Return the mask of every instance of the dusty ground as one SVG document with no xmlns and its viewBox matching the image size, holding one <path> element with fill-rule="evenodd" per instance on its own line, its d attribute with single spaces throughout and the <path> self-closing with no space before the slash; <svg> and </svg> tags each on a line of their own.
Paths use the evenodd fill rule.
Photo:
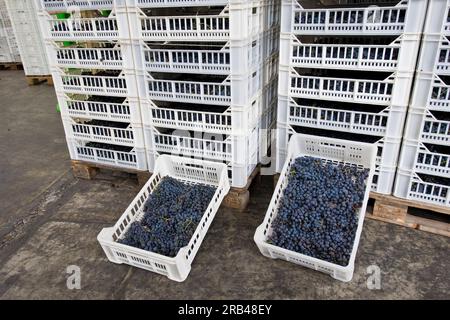
<svg viewBox="0 0 450 320">
<path fill-rule="evenodd" d="M 288 263 L 263 257 L 253 242 L 254 230 L 262 222 L 272 191 L 271 178 L 265 178 L 251 188 L 251 204 L 246 212 L 240 213 L 222 208 L 218 213 L 194 262 L 191 274 L 184 283 L 176 283 L 162 276 L 124 265 L 109 263 L 96 240 L 97 233 L 104 227 L 112 226 L 138 191 L 137 183 L 127 176 L 103 174 L 93 181 L 74 180 L 69 170 L 69 158 L 63 137 L 63 131 L 59 115 L 55 110 L 56 100 L 53 88 L 45 85 L 27 87 L 21 71 L 0 71 L 0 107 L 2 114 L 0 118 L 0 188 L 1 192 L 0 213 L 0 299 L 123 299 L 193 299 L 197 298 L 210 299 L 383 299 L 450 299 L 450 281 L 448 276 L 450 239 L 445 237 L 369 220 L 365 224 L 357 257 L 355 275 L 352 283 L 341 283 L 326 275 Z M 366 283 L 367 279 L 366 268 L 376 264 L 381 270 L 381 290 L 368 290 Z M 66 271 L 71 264 L 81 268 L 81 290 L 69 290 L 66 285 L 68 275 Z"/>
</svg>

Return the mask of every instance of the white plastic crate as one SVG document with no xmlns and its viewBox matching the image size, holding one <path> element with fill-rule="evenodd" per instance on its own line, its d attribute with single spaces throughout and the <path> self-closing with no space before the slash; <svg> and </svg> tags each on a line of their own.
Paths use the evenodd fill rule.
<svg viewBox="0 0 450 320">
<path fill-rule="evenodd" d="M 289 21 L 282 21 L 282 32 L 291 32 L 295 34 L 318 34 L 343 35 L 398 35 L 402 33 L 418 33 L 422 32 L 422 25 L 426 10 L 427 0 L 408 0 L 400 1 L 396 6 L 386 7 L 371 6 L 358 8 L 314 9 L 303 9 L 300 4 L 300 1 L 292 0 L 290 1 L 283 1 L 283 10 L 287 13 L 282 15 L 282 19 L 287 19 L 290 17 Z"/>
<path fill-rule="evenodd" d="M 248 179 L 258 164 L 258 156 L 259 126 L 249 130 L 248 135 L 238 136 L 229 135 L 224 137 L 220 134 L 197 132 L 191 133 L 185 130 L 178 130 L 171 133 L 161 133 L 157 129 L 149 127 L 144 127 L 144 133 L 148 155 L 147 160 L 149 170 L 151 173 L 156 160 L 160 155 L 167 154 L 189 158 L 195 158 L 226 163 L 228 167 L 231 186 L 238 188 L 242 188 L 247 185 Z"/>
<path fill-rule="evenodd" d="M 15 38 L 13 29 L 9 14 L 7 9 L 5 0 L 0 0 L 0 62 L 20 62 L 20 55 L 16 39 Z"/>
<path fill-rule="evenodd" d="M 40 8 L 49 12 L 63 12 L 75 6 L 82 10 L 113 9 L 113 3 L 120 0 L 86 0 L 81 1 L 73 0 L 36 0 L 40 4 Z"/>
<path fill-rule="evenodd" d="M 209 74 L 230 74 L 230 53 L 229 49 L 213 50 L 206 50 L 154 49 L 150 49 L 147 45 L 143 44 L 143 52 L 145 69 L 150 72 L 177 72 Z"/>
<path fill-rule="evenodd" d="M 128 96 L 137 97 L 136 87 L 134 85 L 135 81 L 134 74 L 128 70 L 122 71 L 118 76 L 86 75 L 80 74 L 80 70 L 76 70 L 76 73 L 72 73 L 56 67 L 52 71 L 54 82 L 56 92 L 62 92 L 76 94 L 98 95 L 115 96 L 123 97 Z"/>
<path fill-rule="evenodd" d="M 168 7 L 193 6 L 216 6 L 225 5 L 234 0 L 226 0 L 126 0 L 129 7 L 150 8 Z"/>
<path fill-rule="evenodd" d="M 232 105 L 237 106 L 247 105 L 262 93 L 262 81 L 263 71 L 260 69 L 252 73 L 248 73 L 240 77 L 233 79 L 229 76 L 221 82 L 193 81 L 155 79 L 145 72 L 137 74 L 137 82 L 139 86 L 139 96 L 145 96 L 150 100 L 206 104 L 226 106 Z"/>
<path fill-rule="evenodd" d="M 239 40 L 243 40 L 249 37 L 257 35 L 263 32 L 262 21 L 263 19 L 261 1 L 249 2 L 241 2 L 235 5 L 232 4 L 225 6 L 220 14 L 210 15 L 204 14 L 191 15 L 147 16 L 140 8 L 132 7 L 128 7 L 131 36 L 132 40 L 157 41 L 199 41 L 201 42 Z"/>
<path fill-rule="evenodd" d="M 256 126 L 261 116 L 262 108 L 261 104 L 262 102 L 260 98 L 256 98 L 254 101 L 243 107 L 229 107 L 223 112 L 194 111 L 188 108 L 178 109 L 163 107 L 159 107 L 150 100 L 144 99 L 140 100 L 144 125 L 184 130 L 189 130 L 213 133 L 234 134 L 246 134 L 248 129 Z"/>
<path fill-rule="evenodd" d="M 4 36 L 0 36 L 0 62 L 18 62 L 18 57 L 12 53 L 8 38 Z"/>
<path fill-rule="evenodd" d="M 282 39 L 282 41 L 289 41 L 292 52 L 291 55 L 291 67 L 298 67 L 338 69 L 370 71 L 393 72 L 399 71 L 408 72 L 414 71 L 417 58 L 417 54 L 420 42 L 420 36 L 416 35 L 402 34 L 401 36 L 388 45 L 362 45 L 302 43 L 294 37 L 290 38 Z"/>
<path fill-rule="evenodd" d="M 450 43 L 445 35 L 439 34 L 423 34 L 422 45 L 419 57 L 418 72 L 427 73 L 435 73 L 443 75 L 450 75 Z"/>
<path fill-rule="evenodd" d="M 399 168 L 397 172 L 394 194 L 397 197 L 425 202 L 437 205 L 450 206 L 450 185 L 427 182 L 420 178 L 420 177 L 416 172 L 400 168 Z"/>
<path fill-rule="evenodd" d="M 429 110 L 411 108 L 409 111 L 405 133 L 405 138 L 411 140 L 434 144 L 445 145 L 450 146 L 450 120 L 438 120 Z"/>
<path fill-rule="evenodd" d="M 433 150 L 433 146 L 428 146 L 422 142 L 407 140 L 403 140 L 401 155 L 399 163 L 399 167 L 407 170 L 425 174 L 450 178 L 450 152 L 437 151 L 437 149 Z"/>
<path fill-rule="evenodd" d="M 146 43 L 141 41 L 141 51 L 136 53 L 136 62 L 138 65 L 141 56 L 142 66 L 137 66 L 138 69 L 142 69 L 151 72 L 165 72 L 178 73 L 201 74 L 226 75 L 233 74 L 239 75 L 252 70 L 256 70 L 260 67 L 261 63 L 264 40 L 262 36 L 249 39 L 243 43 L 230 46 L 229 42 L 225 44 L 215 45 L 203 45 L 199 44 L 198 48 L 182 49 L 184 47 L 177 44 L 173 45 L 169 42 L 159 48 L 151 48 Z"/>
<path fill-rule="evenodd" d="M 263 224 L 258 227 L 254 235 L 254 239 L 259 249 L 263 255 L 274 259 L 278 258 L 329 274 L 334 278 L 341 281 L 350 281 L 353 275 L 355 259 L 363 224 L 370 188 L 370 182 L 374 174 L 376 149 L 374 145 L 349 141 L 305 135 L 295 135 L 290 139 L 288 157 L 284 165 L 270 204 L 265 217 Z M 359 217 L 357 229 L 349 264 L 345 267 L 295 252 L 267 243 L 267 240 L 272 231 L 271 225 L 278 213 L 278 208 L 283 192 L 287 185 L 291 166 L 295 159 L 303 156 L 310 156 L 320 158 L 333 163 L 344 163 L 358 166 L 370 169 L 369 177 L 366 181 L 367 184 L 363 203 L 361 208 L 358 213 Z"/>
<path fill-rule="evenodd" d="M 64 117 L 62 118 L 66 136 L 69 139 L 91 142 L 96 142 L 140 148 L 144 148 L 145 146 L 142 126 L 138 124 L 128 124 L 126 127 L 122 126 L 107 126 L 90 124 L 90 119 L 78 119 L 78 120 L 68 117 Z"/>
<path fill-rule="evenodd" d="M 99 234 L 97 238 L 109 260 L 114 263 L 127 264 L 164 275 L 170 279 L 181 282 L 185 280 L 190 272 L 192 263 L 203 240 L 216 214 L 223 199 L 230 189 L 227 177 L 226 166 L 223 164 L 169 156 L 160 156 L 157 161 L 153 175 L 129 206 L 113 228 L 104 228 Z M 144 215 L 143 209 L 146 201 L 151 193 L 157 188 L 159 182 L 165 175 L 188 183 L 199 184 L 199 183 L 211 185 L 217 188 L 215 193 L 188 245 L 180 249 L 177 255 L 173 258 L 118 243 L 117 240 L 123 237 L 132 222 L 141 220 Z"/>
<path fill-rule="evenodd" d="M 165 101 L 173 101 L 191 103 L 197 103 L 223 105 L 229 105 L 231 101 L 231 86 L 229 82 L 219 83 L 215 83 L 187 81 L 161 80 L 149 79 L 147 81 L 147 95 L 149 99 Z"/>
<path fill-rule="evenodd" d="M 6 4 L 11 20 L 12 26 L 20 54 L 25 74 L 28 75 L 49 75 L 50 73 L 42 37 L 37 16 L 37 9 L 34 0 L 6 0 Z"/>
<path fill-rule="evenodd" d="M 136 98 L 123 98 L 123 102 L 104 102 L 93 99 L 92 96 L 80 95 L 67 95 L 63 93 L 57 93 L 59 106 L 60 106 L 62 116 L 68 116 L 76 118 L 84 118 L 134 123 L 142 123 L 140 109 L 139 100 Z"/>
<path fill-rule="evenodd" d="M 192 156 L 204 159 L 220 161 L 233 161 L 233 153 L 232 149 L 233 145 L 233 140 L 231 136 L 218 139 L 212 134 L 205 134 L 199 131 L 196 136 L 190 136 L 189 132 L 175 132 L 171 134 L 165 134 L 160 132 L 156 129 L 152 129 L 150 134 L 151 134 L 152 143 L 155 152 L 162 153 L 167 153 L 177 155 L 182 155 L 188 157 Z M 146 130 L 146 135 L 149 130 Z"/>
<path fill-rule="evenodd" d="M 300 105 L 290 98 L 289 103 L 289 109 L 279 108 L 278 112 L 279 122 L 283 119 L 291 125 L 339 131 L 361 134 L 401 138 L 403 133 L 403 126 L 406 116 L 406 111 L 404 107 L 399 107 L 389 106 L 377 113 L 366 111 L 357 111 L 322 107 L 311 105 Z"/>
<path fill-rule="evenodd" d="M 127 12 L 125 7 L 115 7 L 111 12 L 108 17 L 103 16 L 89 17 L 80 17 L 81 14 L 75 14 L 66 18 L 60 18 L 45 11 L 39 11 L 38 17 L 43 34 L 44 40 L 61 41 L 112 41 L 120 39 L 129 40 L 129 32 Z"/>
<path fill-rule="evenodd" d="M 119 168 L 133 169 L 141 171 L 147 171 L 146 153 L 144 148 L 134 148 L 129 151 L 120 151 L 103 148 L 93 147 L 86 144 L 89 142 L 72 139 L 67 139 L 67 143 L 70 153 L 71 159 L 84 161 L 102 164 Z"/>
<path fill-rule="evenodd" d="M 147 41 L 226 41 L 230 39 L 229 15 L 225 13 L 222 15 L 205 15 L 183 16 L 153 16 L 149 17 L 144 14 L 141 10 L 136 8 L 134 15 L 130 15 L 130 30 L 132 34 L 132 40 L 141 39 Z"/>
<path fill-rule="evenodd" d="M 449 17 L 450 7 L 450 0 L 430 0 L 428 6 L 427 15 L 424 30 L 424 34 L 433 34 L 450 35 L 450 21 Z"/>
<path fill-rule="evenodd" d="M 446 84 L 436 73 L 418 73 L 415 79 L 415 83 L 412 94 L 411 107 L 417 109 L 426 109 L 446 112 L 450 112 L 450 85 Z"/>
<path fill-rule="evenodd" d="M 61 47 L 57 47 L 55 44 L 56 58 L 56 63 L 60 66 L 70 68 L 85 68 L 108 69 L 121 69 L 124 67 L 123 62 L 122 52 L 119 46 L 115 48 L 83 48 Z"/>
<path fill-rule="evenodd" d="M 334 101 L 384 105 L 394 104 L 400 106 L 406 106 L 409 100 L 405 92 L 408 92 L 412 82 L 412 73 L 404 74 L 394 74 L 382 81 L 378 80 L 351 79 L 341 78 L 321 77 L 301 75 L 293 71 L 290 78 L 289 94 L 293 97 L 299 98 L 322 99 Z M 280 72 L 280 81 L 284 77 Z"/>
</svg>

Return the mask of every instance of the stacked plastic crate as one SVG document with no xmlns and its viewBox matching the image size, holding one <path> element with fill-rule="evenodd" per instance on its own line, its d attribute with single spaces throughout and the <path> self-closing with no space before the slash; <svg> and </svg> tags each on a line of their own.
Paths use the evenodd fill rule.
<svg viewBox="0 0 450 320">
<path fill-rule="evenodd" d="M 49 75 L 50 72 L 45 52 L 45 48 L 43 42 L 37 17 L 37 8 L 34 0 L 6 0 L 6 4 L 11 21 L 12 26 L 17 43 L 25 74 L 30 76 L 39 75 Z"/>
<path fill-rule="evenodd" d="M 396 196 L 444 206 L 450 206 L 450 0 L 432 0 L 429 4 L 417 74 L 408 115 L 394 193 Z"/>
<path fill-rule="evenodd" d="M 276 44 L 268 48 L 270 41 L 274 42 L 277 35 L 277 13 L 278 1 L 257 0 L 253 1 L 228 0 L 129 0 L 127 8 L 134 53 L 148 157 L 148 168 L 152 172 L 156 158 L 165 153 L 226 163 L 232 187 L 244 187 L 259 161 L 259 142 L 263 116 L 271 108 L 264 89 L 273 86 L 276 77 L 269 75 L 269 70 L 276 56 Z"/>
<path fill-rule="evenodd" d="M 71 158 L 119 168 L 147 170 L 144 139 L 134 67 L 133 52 L 130 41 L 126 5 L 120 5 L 121 1 L 103 0 L 81 1 L 78 6 L 70 6 L 73 1 L 35 0 L 40 8 L 38 14 L 49 60 Z"/>
<path fill-rule="evenodd" d="M 20 62 L 20 56 L 18 46 L 16 41 L 11 23 L 10 17 L 7 9 L 5 0 L 0 0 L 0 63 L 11 63 Z"/>
<path fill-rule="evenodd" d="M 281 29 L 277 152 L 277 171 L 280 172 L 286 157 L 287 146 L 290 135 L 295 132 L 365 142 L 376 143 L 378 147 L 377 164 L 372 186 L 373 191 L 388 194 L 392 192 L 402 135 L 424 19 L 427 4 L 427 0 L 379 1 L 327 1 L 328 6 L 317 5 L 317 1 L 284 0 L 282 8 Z"/>
</svg>

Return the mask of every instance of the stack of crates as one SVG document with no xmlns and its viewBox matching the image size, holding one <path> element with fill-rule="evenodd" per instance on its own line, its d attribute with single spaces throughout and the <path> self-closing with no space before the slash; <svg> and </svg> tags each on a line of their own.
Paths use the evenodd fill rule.
<svg viewBox="0 0 450 320">
<path fill-rule="evenodd" d="M 277 0 L 255 0 L 251 1 L 233 0 L 128 0 L 127 5 L 131 42 L 133 47 L 139 96 L 147 151 L 148 168 L 151 172 L 159 155 L 168 154 L 226 163 L 232 187 L 245 187 L 250 176 L 258 164 L 261 151 L 259 147 L 261 129 L 273 126 L 275 95 L 273 91 L 276 86 L 277 44 L 280 6 Z"/>
<path fill-rule="evenodd" d="M 63 122 L 68 146 L 71 158 L 118 168 L 146 171 L 147 167 L 142 123 L 137 89 L 133 55 L 130 39 L 126 6 L 119 4 L 123 1 L 101 0 L 81 1 L 78 6 L 72 6 L 73 1 L 35 0 L 38 7 L 38 19 L 40 23 Z"/>
<path fill-rule="evenodd" d="M 29 76 L 36 76 L 49 75 L 50 73 L 42 37 L 39 24 L 37 17 L 37 8 L 34 0 L 6 0 L 6 4 L 11 21 L 12 26 L 17 43 L 25 74 Z"/>
<path fill-rule="evenodd" d="M 20 62 L 20 55 L 17 43 L 15 39 L 10 17 L 7 9 L 5 0 L 0 0 L 0 63 L 15 63 Z"/>
<path fill-rule="evenodd" d="M 419 60 L 417 74 L 408 115 L 394 193 L 395 196 L 443 206 L 450 206 L 450 0 L 430 0 L 424 31 L 423 43 Z"/>
<path fill-rule="evenodd" d="M 392 192 L 407 110 L 427 4 L 427 0 L 394 0 L 378 1 L 342 0 L 316 1 L 284 0 L 282 5 L 280 59 L 277 149 L 277 171 L 280 172 L 286 157 L 289 138 L 294 133 L 303 133 L 362 142 L 376 143 L 378 148 L 376 168 L 372 184 L 372 191 L 385 194 Z"/>
<path fill-rule="evenodd" d="M 77 2 L 62 0 L 35 0 L 40 7 L 38 14 L 54 81 L 72 159 L 103 163 L 114 166 L 153 171 L 157 157 L 165 153 L 226 163 L 232 187 L 245 187 L 250 176 L 271 144 L 260 142 L 267 139 L 267 131 L 275 126 L 279 31 L 281 5 L 279 0 L 93 0 Z"/>
</svg>

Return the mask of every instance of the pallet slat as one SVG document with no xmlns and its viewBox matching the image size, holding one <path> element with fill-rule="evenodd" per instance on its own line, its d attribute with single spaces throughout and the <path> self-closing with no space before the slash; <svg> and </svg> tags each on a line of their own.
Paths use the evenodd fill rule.
<svg viewBox="0 0 450 320">
<path fill-rule="evenodd" d="M 51 75 L 37 76 L 32 76 L 28 75 L 27 77 L 26 75 L 26 80 L 29 86 L 36 85 L 41 84 L 39 83 L 48 82 L 46 83 L 50 86 L 53 86 L 53 79 Z"/>
<path fill-rule="evenodd" d="M 132 174 L 136 174 L 139 186 L 143 185 L 147 182 L 151 175 L 151 173 L 146 171 L 140 171 L 131 169 L 121 168 L 114 167 L 85 161 L 75 160 L 71 160 L 71 164 L 73 175 L 77 178 L 90 180 L 94 178 L 100 169 L 111 170 L 117 172 L 123 172 Z"/>
<path fill-rule="evenodd" d="M 450 237 L 450 224 L 446 222 L 437 220 L 430 218 L 421 217 L 408 213 L 409 208 L 431 211 L 437 214 L 450 215 L 450 208 L 414 201 L 403 199 L 388 195 L 383 195 L 375 193 L 371 193 L 370 198 L 375 200 L 373 212 L 367 212 L 366 217 L 375 220 L 390 223 L 428 232 Z"/>
</svg>

